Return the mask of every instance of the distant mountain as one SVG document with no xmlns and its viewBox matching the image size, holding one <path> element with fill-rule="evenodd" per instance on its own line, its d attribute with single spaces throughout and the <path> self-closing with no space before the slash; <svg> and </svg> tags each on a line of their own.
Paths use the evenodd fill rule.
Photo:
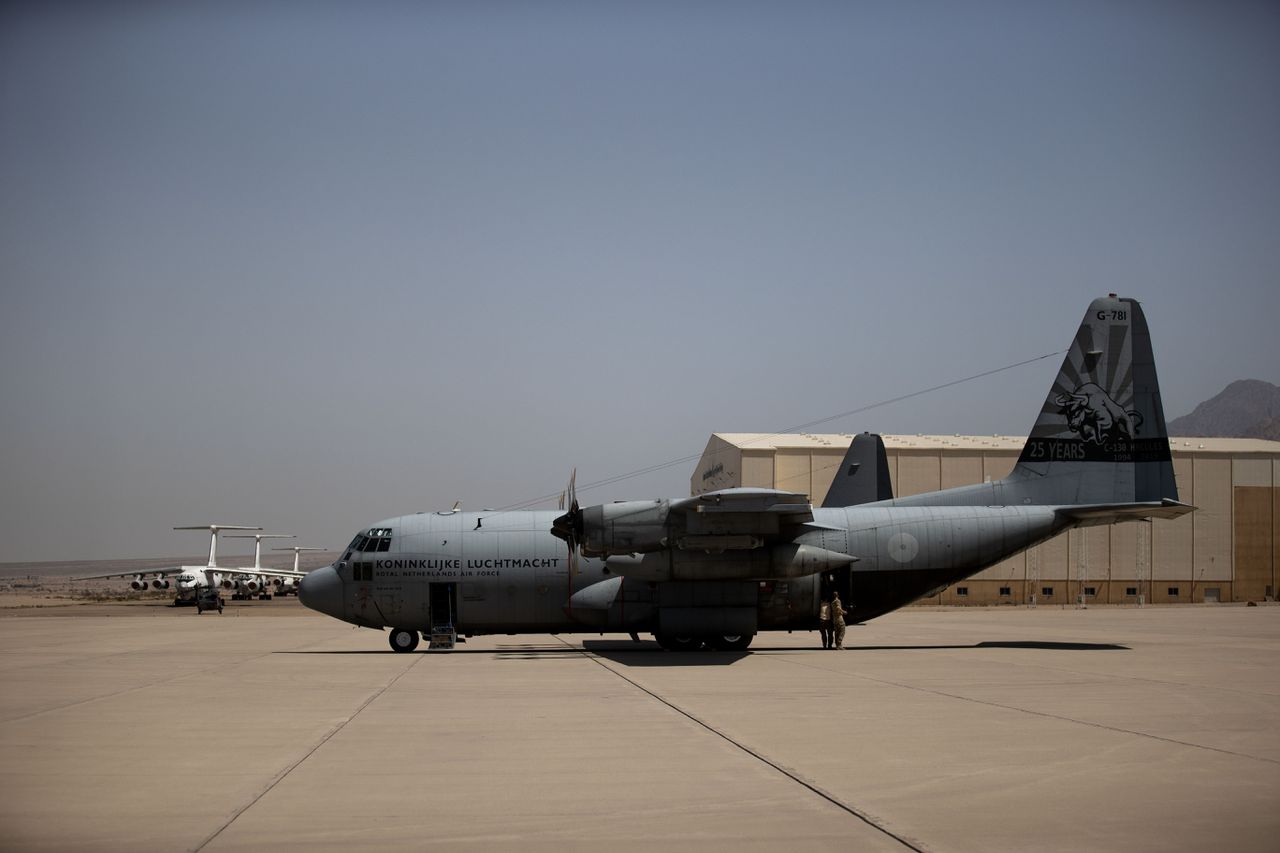
<svg viewBox="0 0 1280 853">
<path fill-rule="evenodd" d="M 1221 393 L 1197 406 L 1191 413 L 1168 422 L 1168 433 L 1173 436 L 1228 437 L 1247 437 L 1280 440 L 1280 386 L 1259 380 L 1239 380 L 1229 384 Z"/>
</svg>

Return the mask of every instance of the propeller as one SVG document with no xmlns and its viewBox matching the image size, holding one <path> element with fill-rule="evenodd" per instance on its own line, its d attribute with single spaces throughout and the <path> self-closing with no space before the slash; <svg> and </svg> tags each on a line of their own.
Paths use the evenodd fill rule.
<svg viewBox="0 0 1280 853">
<path fill-rule="evenodd" d="M 560 508 L 564 510 L 566 499 L 568 503 L 568 511 L 553 520 L 551 534 L 565 541 L 567 545 L 570 575 L 576 574 L 578 569 L 579 544 L 583 534 L 583 516 L 576 495 L 576 467 L 572 473 L 566 490 L 560 497 Z"/>
</svg>

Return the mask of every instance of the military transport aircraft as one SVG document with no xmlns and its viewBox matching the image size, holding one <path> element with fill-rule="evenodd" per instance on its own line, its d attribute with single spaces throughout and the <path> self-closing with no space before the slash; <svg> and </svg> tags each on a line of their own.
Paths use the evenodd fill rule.
<svg viewBox="0 0 1280 853">
<path fill-rule="evenodd" d="M 220 588 L 229 570 L 218 568 L 216 560 L 218 532 L 226 530 L 261 530 L 260 527 L 212 524 L 174 527 L 173 530 L 208 530 L 211 535 L 208 562 L 206 566 L 179 566 L 148 570 L 144 572 L 127 572 L 78 577 L 73 580 L 82 580 L 124 577 L 132 577 L 131 588 L 136 591 L 149 589 L 163 590 L 171 588 L 170 577 L 176 575 L 173 579 L 176 589 L 174 605 L 195 604 L 200 590 L 205 587 Z"/>
<path fill-rule="evenodd" d="M 570 485 L 568 512 L 447 512 L 390 518 L 360 532 L 335 564 L 312 571 L 299 585 L 303 605 L 359 626 L 388 629 L 392 650 L 411 651 L 427 633 L 433 645 L 449 646 L 455 633 L 650 632 L 668 649 L 744 649 L 759 631 L 816 628 L 820 593 L 838 590 L 855 623 L 889 612 L 1071 528 L 1156 517 L 1173 519 L 1194 509 L 1179 502 L 1149 334 L 1139 302 L 1111 295 L 1091 303 L 1010 476 L 999 481 L 892 499 L 883 484 L 870 490 L 873 502 L 851 493 L 851 506 L 814 508 L 806 495 L 769 489 L 734 488 L 689 497 L 580 507 Z"/>
<path fill-rule="evenodd" d="M 261 539 L 297 538 L 292 534 L 277 534 L 255 533 L 253 534 L 232 534 L 226 538 L 253 538 L 255 543 L 254 566 L 250 567 L 227 569 L 222 580 L 222 588 L 233 591 L 232 600 L 249 600 L 256 596 L 261 600 L 270 600 L 272 595 L 268 588 L 271 584 L 269 577 L 278 586 L 283 577 L 289 578 L 291 583 L 302 576 L 296 572 L 263 568 L 260 563 Z"/>
<path fill-rule="evenodd" d="M 298 584 L 307 573 L 300 570 L 300 553 L 325 551 L 329 549 L 321 547 L 294 546 L 283 548 L 273 548 L 277 551 L 292 551 L 294 555 L 293 568 L 291 572 L 280 570 L 273 570 L 271 580 L 276 589 L 276 595 L 285 596 L 292 594 L 297 594 Z"/>
</svg>

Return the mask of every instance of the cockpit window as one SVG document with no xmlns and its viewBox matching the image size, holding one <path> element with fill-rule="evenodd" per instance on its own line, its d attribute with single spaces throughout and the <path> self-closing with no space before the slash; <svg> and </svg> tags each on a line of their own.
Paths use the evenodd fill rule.
<svg viewBox="0 0 1280 853">
<path fill-rule="evenodd" d="M 359 537 L 363 540 L 355 550 L 366 552 L 385 552 L 389 551 L 393 531 L 389 528 L 372 528 Z"/>
<path fill-rule="evenodd" d="M 348 547 L 347 552 L 343 557 L 344 561 L 349 559 L 352 552 L 389 552 L 393 531 L 389 528 L 373 528 L 357 534 Z"/>
</svg>

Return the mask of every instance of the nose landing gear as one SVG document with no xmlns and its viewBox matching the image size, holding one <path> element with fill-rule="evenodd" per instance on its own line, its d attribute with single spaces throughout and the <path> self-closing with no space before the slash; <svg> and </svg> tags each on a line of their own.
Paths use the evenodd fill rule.
<svg viewBox="0 0 1280 853">
<path fill-rule="evenodd" d="M 403 628 L 393 628 L 390 633 L 389 638 L 389 642 L 393 651 L 398 652 L 410 652 L 417 648 L 419 641 L 419 633 L 415 630 Z"/>
</svg>

